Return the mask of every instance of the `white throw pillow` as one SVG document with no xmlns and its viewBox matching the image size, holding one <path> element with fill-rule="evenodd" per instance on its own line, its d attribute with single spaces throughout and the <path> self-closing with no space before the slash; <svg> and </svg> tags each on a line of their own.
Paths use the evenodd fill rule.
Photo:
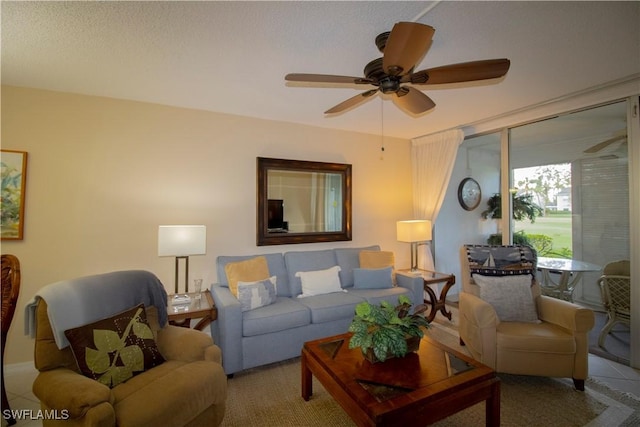
<svg viewBox="0 0 640 427">
<path fill-rule="evenodd" d="M 238 281 L 237 284 L 238 299 L 241 304 L 241 311 L 248 311 L 274 303 L 276 300 L 276 275 L 264 280 L 252 282 L 246 282 Z"/>
<path fill-rule="evenodd" d="M 299 298 L 306 297 L 337 292 L 347 292 L 342 289 L 339 277 L 339 271 L 342 269 L 338 266 L 333 266 L 333 267 L 323 270 L 303 272 L 297 272 L 295 276 L 301 278 L 302 294 L 297 296 Z"/>
<path fill-rule="evenodd" d="M 510 321 L 534 323 L 540 323 L 535 304 L 531 290 L 532 279 L 531 275 L 500 276 L 487 276 L 472 274 L 473 279 L 480 289 L 480 298 L 487 302 L 493 306 L 500 321 Z"/>
</svg>

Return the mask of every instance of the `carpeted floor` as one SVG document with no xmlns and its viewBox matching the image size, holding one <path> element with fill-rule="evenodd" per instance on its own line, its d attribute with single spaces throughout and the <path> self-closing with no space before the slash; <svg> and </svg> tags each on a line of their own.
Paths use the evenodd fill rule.
<svg viewBox="0 0 640 427">
<path fill-rule="evenodd" d="M 588 379 L 585 392 L 576 392 L 571 380 L 498 374 L 501 380 L 501 426 L 635 426 L 640 425 L 640 401 L 632 396 L 612 390 L 604 385 Z M 228 382 L 227 410 L 223 426 L 230 427 L 261 426 L 354 426 L 353 422 L 317 381 L 313 377 L 313 396 L 307 403 L 300 397 L 300 362 L 297 358 L 291 360 L 237 373 Z M 466 352 L 459 344 L 455 322 L 449 322 L 439 314 L 428 331 L 428 335 L 459 351 Z M 434 425 L 443 427 L 484 425 L 484 404 L 477 404 Z"/>
<path fill-rule="evenodd" d="M 599 312 L 595 312 L 595 327 L 589 332 L 589 352 L 598 356 L 609 359 L 621 364 L 630 365 L 630 327 L 619 323 L 615 325 L 611 332 L 606 338 L 604 344 L 604 349 L 598 346 L 598 338 L 601 330 L 607 320 L 607 313 Z"/>
</svg>

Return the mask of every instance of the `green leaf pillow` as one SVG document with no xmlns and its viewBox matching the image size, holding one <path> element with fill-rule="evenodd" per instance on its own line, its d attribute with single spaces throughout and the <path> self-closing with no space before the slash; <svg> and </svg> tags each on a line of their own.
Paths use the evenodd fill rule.
<svg viewBox="0 0 640 427">
<path fill-rule="evenodd" d="M 83 375 L 96 380 L 112 388 L 130 378 L 164 362 L 164 360 L 157 347 L 153 333 L 147 321 L 144 305 L 140 305 L 105 319 L 65 331 L 65 335 L 70 343 L 72 351 L 79 368 Z"/>
</svg>

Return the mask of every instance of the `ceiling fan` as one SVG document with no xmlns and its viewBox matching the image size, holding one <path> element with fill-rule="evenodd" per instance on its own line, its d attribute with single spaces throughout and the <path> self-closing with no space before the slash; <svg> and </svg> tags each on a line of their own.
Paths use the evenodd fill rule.
<svg viewBox="0 0 640 427">
<path fill-rule="evenodd" d="M 295 82 L 366 85 L 374 88 L 361 93 L 342 102 L 326 111 L 325 114 L 339 113 L 358 105 L 379 91 L 385 94 L 391 94 L 394 102 L 400 109 L 409 114 L 418 115 L 435 107 L 434 101 L 415 87 L 449 83 L 469 82 L 503 77 L 509 69 L 511 62 L 507 59 L 491 59 L 447 65 L 414 72 L 414 68 L 430 47 L 435 28 L 427 25 L 411 22 L 399 22 L 394 25 L 392 31 L 382 33 L 376 37 L 375 42 L 383 57 L 371 61 L 364 67 L 364 77 L 316 74 L 286 74 L 285 81 Z"/>
<path fill-rule="evenodd" d="M 626 140 L 627 138 L 627 133 L 625 128 L 614 133 L 614 136 L 606 140 L 592 146 L 584 151 L 584 153 L 592 154 L 600 151 L 604 149 L 610 145 L 615 143 L 619 141 Z"/>
</svg>

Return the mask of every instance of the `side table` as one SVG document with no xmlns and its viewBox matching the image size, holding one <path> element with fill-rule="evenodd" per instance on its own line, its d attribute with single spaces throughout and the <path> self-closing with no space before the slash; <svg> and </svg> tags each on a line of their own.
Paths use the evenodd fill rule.
<svg viewBox="0 0 640 427">
<path fill-rule="evenodd" d="M 200 298 L 197 298 L 198 293 L 188 293 L 192 301 L 188 304 L 184 304 L 172 305 L 173 295 L 168 296 L 167 310 L 169 322 L 172 325 L 186 327 L 190 327 L 190 319 L 202 319 L 193 328 L 201 331 L 211 323 L 217 319 L 217 310 L 214 301 L 208 289 L 199 294 Z"/>
<path fill-rule="evenodd" d="M 415 272 L 408 270 L 398 270 L 397 273 L 413 277 L 422 277 L 424 284 L 424 290 L 429 296 L 429 301 L 424 299 L 424 303 L 430 305 L 431 309 L 429 315 L 425 317 L 430 322 L 434 319 L 438 311 L 439 311 L 451 321 L 452 313 L 446 309 L 446 297 L 449 290 L 455 283 L 455 275 L 419 269 Z M 428 286 L 436 283 L 445 283 L 445 284 L 438 297 L 434 291 Z"/>
</svg>

